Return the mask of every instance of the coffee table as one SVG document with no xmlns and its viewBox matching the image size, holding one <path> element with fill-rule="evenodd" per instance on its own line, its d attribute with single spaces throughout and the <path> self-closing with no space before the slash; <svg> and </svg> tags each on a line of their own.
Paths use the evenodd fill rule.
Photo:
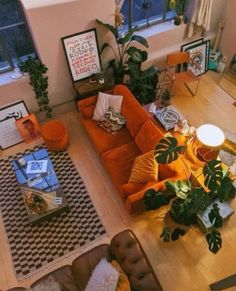
<svg viewBox="0 0 236 291">
<path fill-rule="evenodd" d="M 68 211 L 69 207 L 65 196 L 62 190 L 48 153 L 46 149 L 40 149 L 30 153 L 18 159 L 13 161 L 13 166 L 17 180 L 20 186 L 24 201 L 25 206 L 28 214 L 29 220 L 32 225 L 37 224 L 46 219 L 50 219 L 51 217 L 60 213 L 63 211 Z"/>
</svg>

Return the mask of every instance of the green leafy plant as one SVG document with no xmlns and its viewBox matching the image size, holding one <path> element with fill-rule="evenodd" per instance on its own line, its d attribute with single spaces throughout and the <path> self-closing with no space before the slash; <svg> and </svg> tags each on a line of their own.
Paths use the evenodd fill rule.
<svg viewBox="0 0 236 291">
<path fill-rule="evenodd" d="M 171 10 L 176 12 L 177 15 L 184 15 L 186 8 L 188 4 L 188 0 L 170 0 L 170 4 L 169 5 Z"/>
<path fill-rule="evenodd" d="M 175 18 L 174 19 L 174 24 L 177 25 L 181 24 L 183 22 L 187 22 L 187 18 L 184 15 L 188 4 L 188 0 L 170 0 L 169 6 L 171 10 L 175 12 L 176 14 Z"/>
<path fill-rule="evenodd" d="M 204 177 L 204 182 L 205 188 L 193 186 L 190 181 L 166 181 L 166 191 L 157 191 L 153 189 L 149 189 L 144 196 L 144 204 L 147 210 L 153 210 L 165 205 L 169 200 L 171 205 L 167 214 L 177 223 L 188 227 L 197 223 L 198 218 L 198 214 L 203 213 L 208 207 L 212 206 L 208 215 L 212 227 L 206 231 L 206 239 L 210 251 L 217 253 L 220 249 L 222 245 L 221 233 L 217 229 L 223 226 L 223 220 L 220 214 L 220 210 L 218 204 L 213 202 L 217 199 L 221 202 L 227 201 L 234 198 L 236 191 L 232 183 L 231 179 L 227 176 L 227 172 L 223 170 L 221 162 L 217 160 L 212 160 L 203 166 L 202 174 Z M 168 136 L 160 140 L 159 144 L 156 145 L 154 153 L 157 163 L 163 164 L 167 164 L 177 160 L 184 149 L 182 146 L 178 146 L 176 139 Z M 173 229 L 165 225 L 161 236 L 165 242 L 168 242 L 176 240 L 185 234 L 185 230 L 178 227 Z"/>
<path fill-rule="evenodd" d="M 30 81 L 29 83 L 33 88 L 34 93 L 35 91 L 35 95 L 40 111 L 44 111 L 47 118 L 50 118 L 52 110 L 49 105 L 48 90 L 48 78 L 45 74 L 47 73 L 48 69 L 39 59 L 31 57 L 28 57 L 28 59 L 19 63 L 19 68 L 20 68 L 22 72 L 26 72 L 29 73 Z"/>
<path fill-rule="evenodd" d="M 101 49 L 100 54 L 107 48 L 111 49 L 114 55 L 113 59 L 109 61 L 108 68 L 112 69 L 115 84 L 125 83 L 140 102 L 140 103 L 145 104 L 151 102 L 155 100 L 155 90 L 157 82 L 158 82 L 157 71 L 153 66 L 143 70 L 142 68 L 142 63 L 146 61 L 148 56 L 146 51 L 139 49 L 132 45 L 135 42 L 144 47 L 148 49 L 148 44 L 145 38 L 134 33 L 138 30 L 137 27 L 135 27 L 125 33 L 119 32 L 119 26 L 116 25 L 116 21 L 114 26 L 103 22 L 97 19 L 96 18 L 97 23 L 98 23 L 107 29 L 111 32 L 115 39 L 115 47 L 114 47 L 107 43 L 103 44 Z"/>
</svg>

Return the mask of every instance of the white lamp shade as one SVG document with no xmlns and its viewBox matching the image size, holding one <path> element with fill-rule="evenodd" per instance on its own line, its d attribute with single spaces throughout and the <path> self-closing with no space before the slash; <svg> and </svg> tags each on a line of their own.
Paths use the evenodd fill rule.
<svg viewBox="0 0 236 291">
<path fill-rule="evenodd" d="M 211 124 L 204 124 L 198 128 L 196 132 L 196 136 L 199 142 L 204 146 L 212 148 L 219 147 L 224 143 L 225 137 L 225 136 L 222 130 L 216 126 Z"/>
</svg>

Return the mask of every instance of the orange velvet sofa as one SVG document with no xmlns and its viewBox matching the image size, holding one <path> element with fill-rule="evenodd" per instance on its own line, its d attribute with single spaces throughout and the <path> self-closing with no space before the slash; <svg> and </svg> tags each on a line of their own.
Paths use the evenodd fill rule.
<svg viewBox="0 0 236 291">
<path fill-rule="evenodd" d="M 108 133 L 103 129 L 97 125 L 96 121 L 92 120 L 93 114 L 96 105 L 97 95 L 78 101 L 77 106 L 80 113 L 80 119 L 95 147 L 105 167 L 120 195 L 128 211 L 133 212 L 143 207 L 142 199 L 146 190 L 150 188 L 159 189 L 164 189 L 166 180 L 181 180 L 186 179 L 186 169 L 184 170 L 182 165 L 178 160 L 167 165 L 159 165 L 158 176 L 158 182 L 150 182 L 146 184 L 128 183 L 133 164 L 136 157 L 153 149 L 158 142 L 163 136 L 163 132 L 152 120 L 150 116 L 139 103 L 129 90 L 125 85 L 116 85 L 113 91 L 108 93 L 123 96 L 121 109 L 121 113 L 126 119 L 126 124 L 121 130 L 114 134 Z"/>
</svg>

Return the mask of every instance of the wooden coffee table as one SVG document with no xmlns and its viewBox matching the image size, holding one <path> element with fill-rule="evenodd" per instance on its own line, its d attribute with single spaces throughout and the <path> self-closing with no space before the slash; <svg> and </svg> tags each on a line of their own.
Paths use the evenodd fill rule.
<svg viewBox="0 0 236 291">
<path fill-rule="evenodd" d="M 39 223 L 42 221 L 60 213 L 63 211 L 68 211 L 69 207 L 65 196 L 63 192 L 46 149 L 41 149 L 26 155 L 25 155 L 18 159 L 13 161 L 13 165 L 17 180 L 20 186 L 30 223 L 34 225 Z"/>
</svg>

